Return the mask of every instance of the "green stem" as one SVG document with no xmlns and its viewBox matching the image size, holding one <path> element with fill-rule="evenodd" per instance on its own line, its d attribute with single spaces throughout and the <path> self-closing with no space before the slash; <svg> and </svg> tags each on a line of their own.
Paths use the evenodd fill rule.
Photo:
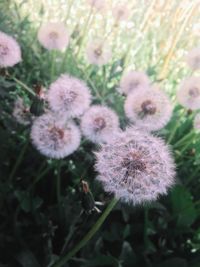
<svg viewBox="0 0 200 267">
<path fill-rule="evenodd" d="M 27 140 L 24 146 L 21 151 L 21 152 L 18 157 L 12 170 L 10 174 L 8 180 L 9 178 L 10 183 L 11 182 L 19 166 L 22 161 L 24 155 L 29 143 L 29 140 Z"/>
<path fill-rule="evenodd" d="M 99 229 L 103 223 L 114 207 L 117 204 L 118 200 L 117 200 L 114 198 L 113 198 L 103 213 L 93 226 L 81 241 L 70 251 L 64 256 L 60 258 L 57 262 L 52 265 L 51 267 L 60 267 L 62 266 L 77 253 L 80 249 L 86 245 L 86 244 L 94 235 Z"/>
<path fill-rule="evenodd" d="M 56 186 L 57 198 L 57 202 L 60 210 L 61 195 L 61 178 L 60 174 L 61 166 L 61 162 L 58 163 L 57 176 L 57 182 Z"/>
<path fill-rule="evenodd" d="M 195 133 L 193 130 L 191 131 L 183 137 L 177 142 L 174 144 L 174 148 L 176 148 L 189 139 L 194 135 L 195 135 Z"/>
<path fill-rule="evenodd" d="M 31 94 L 35 96 L 35 94 L 33 90 L 24 83 L 21 81 L 14 77 L 12 77 L 12 81 L 13 80 L 17 83 L 27 91 Z"/>
</svg>

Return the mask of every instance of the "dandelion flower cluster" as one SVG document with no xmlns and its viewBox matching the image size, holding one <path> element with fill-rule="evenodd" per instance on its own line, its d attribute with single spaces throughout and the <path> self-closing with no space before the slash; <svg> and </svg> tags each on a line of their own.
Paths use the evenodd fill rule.
<svg viewBox="0 0 200 267">
<path fill-rule="evenodd" d="M 130 71 L 126 73 L 122 76 L 120 83 L 120 86 L 121 92 L 127 95 L 138 89 L 140 89 L 148 87 L 150 83 L 150 81 L 148 77 L 144 72 L 134 71 Z"/>
<path fill-rule="evenodd" d="M 127 98 L 124 106 L 126 115 L 136 126 L 143 128 L 149 131 L 155 131 L 160 129 L 164 127 L 169 121 L 171 117 L 172 113 L 172 106 L 168 98 L 164 92 L 160 90 L 156 87 L 153 87 L 148 90 L 144 89 L 143 90 L 139 90 L 127 96 Z"/>
<path fill-rule="evenodd" d="M 90 108 L 83 116 L 81 122 L 81 127 L 82 131 L 86 138 L 96 143 L 99 143 L 108 141 L 112 138 L 113 134 L 119 131 L 119 121 L 118 117 L 115 113 L 114 111 L 107 107 L 98 105 L 95 105 Z"/>
<path fill-rule="evenodd" d="M 199 131 L 200 131 L 200 113 L 199 113 L 195 116 L 194 121 L 194 128 Z"/>
<path fill-rule="evenodd" d="M 25 104 L 22 98 L 18 97 L 14 104 L 13 115 L 14 119 L 15 118 L 17 122 L 23 125 L 29 125 L 31 122 L 31 117 L 29 109 Z"/>
<path fill-rule="evenodd" d="M 116 198 L 129 203 L 136 204 L 140 204 L 157 199 L 159 195 L 166 194 L 168 189 L 174 184 L 175 168 L 173 160 L 170 152 L 168 146 L 164 143 L 162 139 L 153 136 L 147 133 L 142 132 L 134 128 L 130 128 L 125 132 L 117 134 L 111 142 L 102 145 L 100 150 L 96 154 L 96 170 L 99 174 L 97 178 L 102 184 L 105 190 L 106 191 L 114 194 Z"/>
<path fill-rule="evenodd" d="M 112 54 L 111 50 L 106 44 L 99 40 L 95 40 L 95 41 L 90 42 L 87 47 L 86 51 L 86 55 L 89 62 L 90 63 L 96 65 L 104 65 L 108 63 L 112 56 Z"/>
<path fill-rule="evenodd" d="M 188 53 L 187 58 L 186 60 L 188 64 L 191 68 L 193 70 L 195 70 L 200 69 L 200 48 L 195 48 L 193 49 Z"/>
<path fill-rule="evenodd" d="M 177 98 L 180 104 L 185 107 L 189 109 L 194 110 L 200 109 L 200 77 L 192 77 L 188 78 L 181 83 L 179 91 L 177 93 Z"/>
<path fill-rule="evenodd" d="M 73 153 L 79 147 L 80 143 L 80 132 L 77 126 L 71 121 L 67 121 L 63 119 L 58 118 L 55 114 L 48 113 L 36 118 L 32 126 L 31 133 L 31 137 L 33 145 L 44 155 L 50 158 L 56 158 L 58 159 L 63 158 Z"/>
<path fill-rule="evenodd" d="M 61 50 L 66 49 L 69 43 L 69 35 L 66 29 L 64 24 L 60 22 L 52 23 L 54 22 L 48 22 L 44 24 L 43 24 L 39 30 L 38 33 L 38 39 L 42 46 L 47 49 L 50 50 Z"/>
<path fill-rule="evenodd" d="M 0 31 L 0 67 L 11 67 L 13 66 L 21 61 L 21 50 L 18 44 L 14 38 Z"/>
<path fill-rule="evenodd" d="M 89 89 L 86 84 L 82 81 L 76 78 L 66 75 L 61 75 L 56 81 L 52 83 L 48 92 L 48 96 L 47 96 L 50 108 L 56 113 L 65 114 L 65 116 L 70 117 L 78 117 L 83 114 L 85 110 L 89 107 L 91 100 L 91 95 Z"/>
</svg>

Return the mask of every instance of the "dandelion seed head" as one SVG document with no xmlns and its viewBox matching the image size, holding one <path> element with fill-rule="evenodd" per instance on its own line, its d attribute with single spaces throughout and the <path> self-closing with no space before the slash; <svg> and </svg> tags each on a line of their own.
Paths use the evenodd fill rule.
<svg viewBox="0 0 200 267">
<path fill-rule="evenodd" d="M 197 129 L 195 130 L 200 131 L 200 113 L 199 113 L 195 116 L 194 121 L 194 129 Z"/>
<path fill-rule="evenodd" d="M 47 113 L 35 119 L 31 129 L 31 137 L 33 145 L 40 151 L 40 153 L 50 158 L 54 158 L 58 159 L 63 158 L 71 154 L 76 150 L 77 150 L 80 144 L 80 140 L 81 136 L 78 127 L 71 121 L 67 121 L 58 117 L 54 114 L 50 113 Z"/>
<path fill-rule="evenodd" d="M 186 61 L 189 66 L 192 70 L 195 70 L 200 69 L 200 46 L 199 48 L 195 48 L 190 51 L 187 56 Z"/>
<path fill-rule="evenodd" d="M 13 112 L 13 116 L 19 124 L 25 125 L 29 125 L 31 122 L 31 116 L 30 111 L 28 106 L 26 106 L 22 98 L 19 97 L 15 100 Z"/>
<path fill-rule="evenodd" d="M 180 104 L 185 107 L 189 109 L 194 110 L 200 109 L 200 77 L 192 77 L 188 78 L 182 82 L 179 89 L 177 93 L 177 99 Z"/>
<path fill-rule="evenodd" d="M 0 31 L 0 67 L 11 67 L 18 63 L 22 60 L 21 57 L 21 50 L 18 44 L 14 38 Z"/>
<path fill-rule="evenodd" d="M 49 105 L 52 110 L 57 113 L 64 114 L 68 117 L 78 117 L 83 114 L 84 111 L 89 107 L 91 100 L 91 95 L 89 89 L 86 84 L 82 81 L 76 78 L 66 75 L 61 75 L 57 80 L 50 85 L 50 89 L 49 89 L 47 98 L 48 98 Z"/>
<path fill-rule="evenodd" d="M 121 92 L 127 95 L 139 89 L 146 88 L 149 86 L 150 82 L 149 78 L 148 77 L 144 72 L 134 71 L 130 71 L 126 73 L 122 76 L 120 83 Z"/>
<path fill-rule="evenodd" d="M 98 143 L 106 142 L 110 140 L 115 132 L 119 131 L 119 121 L 118 117 L 115 113 L 114 111 L 107 107 L 98 105 L 93 105 L 95 106 L 92 106 L 86 111 L 81 120 L 81 127 L 82 131 L 86 138 L 87 138 L 93 142 Z"/>
<path fill-rule="evenodd" d="M 100 40 L 96 40 L 91 42 L 90 42 L 87 47 L 86 52 L 87 60 L 88 60 L 90 64 L 99 65 L 104 65 L 108 63 L 112 56 L 111 49 L 105 44 L 101 41 Z"/>
<path fill-rule="evenodd" d="M 126 100 L 124 107 L 126 115 L 130 120 L 132 122 L 137 126 L 149 131 L 155 131 L 160 129 L 164 127 L 169 121 L 172 115 L 172 106 L 169 99 L 165 93 L 156 87 L 150 87 L 152 88 L 138 90 L 129 95 Z"/>
<path fill-rule="evenodd" d="M 134 205 L 156 200 L 161 195 L 166 194 L 168 189 L 174 184 L 175 170 L 175 165 L 168 146 L 164 142 L 162 139 L 155 137 L 136 128 L 129 128 L 124 132 L 116 134 L 110 142 L 105 144 L 102 144 L 100 149 L 96 154 L 96 166 L 95 164 L 96 171 L 100 174 L 96 177 L 101 183 L 106 191 L 114 194 L 116 198 Z"/>
<path fill-rule="evenodd" d="M 98 11 L 104 11 L 106 8 L 106 2 L 103 0 L 87 0 L 88 4 L 92 6 L 92 8 L 94 8 Z"/>
<path fill-rule="evenodd" d="M 130 9 L 125 5 L 120 5 L 122 4 L 115 6 L 112 11 L 113 15 L 113 16 L 117 22 L 120 21 L 124 21 L 129 19 L 130 17 Z"/>
<path fill-rule="evenodd" d="M 38 39 L 42 46 L 47 49 L 50 50 L 61 50 L 66 49 L 69 43 L 69 35 L 65 27 L 64 23 L 60 22 L 47 22 L 41 26 L 38 32 Z"/>
</svg>

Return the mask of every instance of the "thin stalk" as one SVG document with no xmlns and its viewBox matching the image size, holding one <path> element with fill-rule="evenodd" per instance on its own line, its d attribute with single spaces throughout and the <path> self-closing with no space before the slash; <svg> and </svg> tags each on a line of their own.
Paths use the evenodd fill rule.
<svg viewBox="0 0 200 267">
<path fill-rule="evenodd" d="M 74 2 L 74 0 L 71 0 L 69 3 L 68 9 L 67 12 L 65 19 L 66 23 L 68 21 L 71 9 Z"/>
<path fill-rule="evenodd" d="M 35 96 L 36 95 L 33 90 L 24 83 L 18 79 L 14 77 L 12 77 L 12 81 L 13 80 L 22 87 L 28 92 L 33 95 Z"/>
<path fill-rule="evenodd" d="M 87 243 L 94 235 L 99 229 L 103 223 L 114 207 L 117 204 L 118 200 L 117 201 L 114 197 L 100 217 L 89 231 L 79 243 L 70 251 L 64 256 L 60 258 L 57 262 L 52 265 L 51 267 L 60 267 L 62 266 L 69 260 L 83 247 L 87 244 Z"/>
<path fill-rule="evenodd" d="M 15 174 L 23 159 L 23 157 L 29 144 L 29 140 L 27 138 L 27 140 L 19 155 L 17 161 L 16 159 L 15 165 L 14 165 L 12 170 L 10 174 L 8 180 L 9 178 L 10 183 L 11 182 Z"/>
<path fill-rule="evenodd" d="M 191 131 L 183 137 L 177 142 L 174 144 L 174 148 L 177 148 L 178 147 L 189 139 L 195 135 L 195 131 L 191 130 L 193 131 Z"/>
</svg>

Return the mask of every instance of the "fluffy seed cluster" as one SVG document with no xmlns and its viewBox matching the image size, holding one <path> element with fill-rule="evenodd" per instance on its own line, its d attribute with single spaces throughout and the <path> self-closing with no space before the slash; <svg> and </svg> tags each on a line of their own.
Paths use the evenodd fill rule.
<svg viewBox="0 0 200 267">
<path fill-rule="evenodd" d="M 112 56 L 112 53 L 110 48 L 105 44 L 101 41 L 100 40 L 96 40 L 89 43 L 86 49 L 86 55 L 89 62 L 90 63 L 96 65 L 104 65 L 108 63 Z"/>
<path fill-rule="evenodd" d="M 199 113 L 195 116 L 194 121 L 194 128 L 199 131 L 200 131 L 200 113 Z"/>
<path fill-rule="evenodd" d="M 31 137 L 33 145 L 40 151 L 40 153 L 50 158 L 56 158 L 58 159 L 63 158 L 73 153 L 79 147 L 80 143 L 80 132 L 77 126 L 73 122 L 64 120 L 59 118 L 54 114 L 48 113 L 36 118 L 32 126 L 31 133 Z"/>
<path fill-rule="evenodd" d="M 21 50 L 18 44 L 14 38 L 0 31 L 0 67 L 11 67 L 13 66 L 21 61 Z"/>
<path fill-rule="evenodd" d="M 106 6 L 106 2 L 103 0 L 87 0 L 88 4 L 92 6 L 92 8 L 94 8 L 99 11 L 101 11 L 105 10 Z"/>
<path fill-rule="evenodd" d="M 66 49 L 69 43 L 69 35 L 66 29 L 64 24 L 60 22 L 52 23 L 54 22 L 48 22 L 44 24 L 43 24 L 39 30 L 38 33 L 38 39 L 42 46 L 47 49 L 50 50 L 61 50 Z"/>
<path fill-rule="evenodd" d="M 188 54 L 186 60 L 188 64 L 191 68 L 193 70 L 195 70 L 200 69 L 200 48 L 195 48 L 191 50 Z"/>
<path fill-rule="evenodd" d="M 185 107 L 192 110 L 196 110 L 200 108 L 200 77 L 192 77 L 188 78 L 181 83 L 179 91 L 177 93 L 177 98 L 180 104 Z"/>
<path fill-rule="evenodd" d="M 174 184 L 175 168 L 171 154 L 167 145 L 161 139 L 140 131 L 138 129 L 130 128 L 126 132 L 120 133 L 113 138 L 111 142 L 102 145 L 100 150 L 96 154 L 96 171 L 100 174 L 96 177 L 102 184 L 105 190 L 106 191 L 114 194 L 119 199 L 126 202 L 134 204 L 140 204 L 155 200 L 161 195 L 166 194 L 168 189 Z"/>
<path fill-rule="evenodd" d="M 172 106 L 169 99 L 165 93 L 156 87 L 151 87 L 153 88 L 138 90 L 129 95 L 126 100 L 124 107 L 126 115 L 130 120 L 132 122 L 138 127 L 143 128 L 149 131 L 155 131 L 160 129 L 164 127 L 169 121 L 172 115 Z"/>
<path fill-rule="evenodd" d="M 120 21 L 128 20 L 130 16 L 130 11 L 128 7 L 126 6 L 128 5 L 124 5 L 120 4 L 120 5 L 115 6 L 112 11 L 113 15 L 113 16 L 117 22 Z"/>
<path fill-rule="evenodd" d="M 65 114 L 66 117 L 78 117 L 83 114 L 85 110 L 89 107 L 91 100 L 91 95 L 89 89 L 86 84 L 82 81 L 73 77 L 66 75 L 61 75 L 57 80 L 50 85 L 50 88 L 48 92 L 48 96 L 47 96 L 50 107 L 54 112 L 62 114 Z"/>
<path fill-rule="evenodd" d="M 145 88 L 149 86 L 150 82 L 149 78 L 148 77 L 144 72 L 134 71 L 130 71 L 126 73 L 122 76 L 120 83 L 120 86 L 121 92 L 127 95 L 135 91 L 135 90 Z"/>
<path fill-rule="evenodd" d="M 108 107 L 95 105 L 90 108 L 83 116 L 81 122 L 81 127 L 82 131 L 86 138 L 87 138 L 93 142 L 98 143 L 106 142 L 110 140 L 112 138 L 113 134 L 119 131 L 119 121 L 118 117 L 115 113 L 114 111 L 109 108 Z"/>
<path fill-rule="evenodd" d="M 13 117 L 15 118 L 17 122 L 23 125 L 29 125 L 31 122 L 31 117 L 29 109 L 25 104 L 22 98 L 19 97 L 15 102 L 14 105 L 13 113 Z"/>
</svg>

